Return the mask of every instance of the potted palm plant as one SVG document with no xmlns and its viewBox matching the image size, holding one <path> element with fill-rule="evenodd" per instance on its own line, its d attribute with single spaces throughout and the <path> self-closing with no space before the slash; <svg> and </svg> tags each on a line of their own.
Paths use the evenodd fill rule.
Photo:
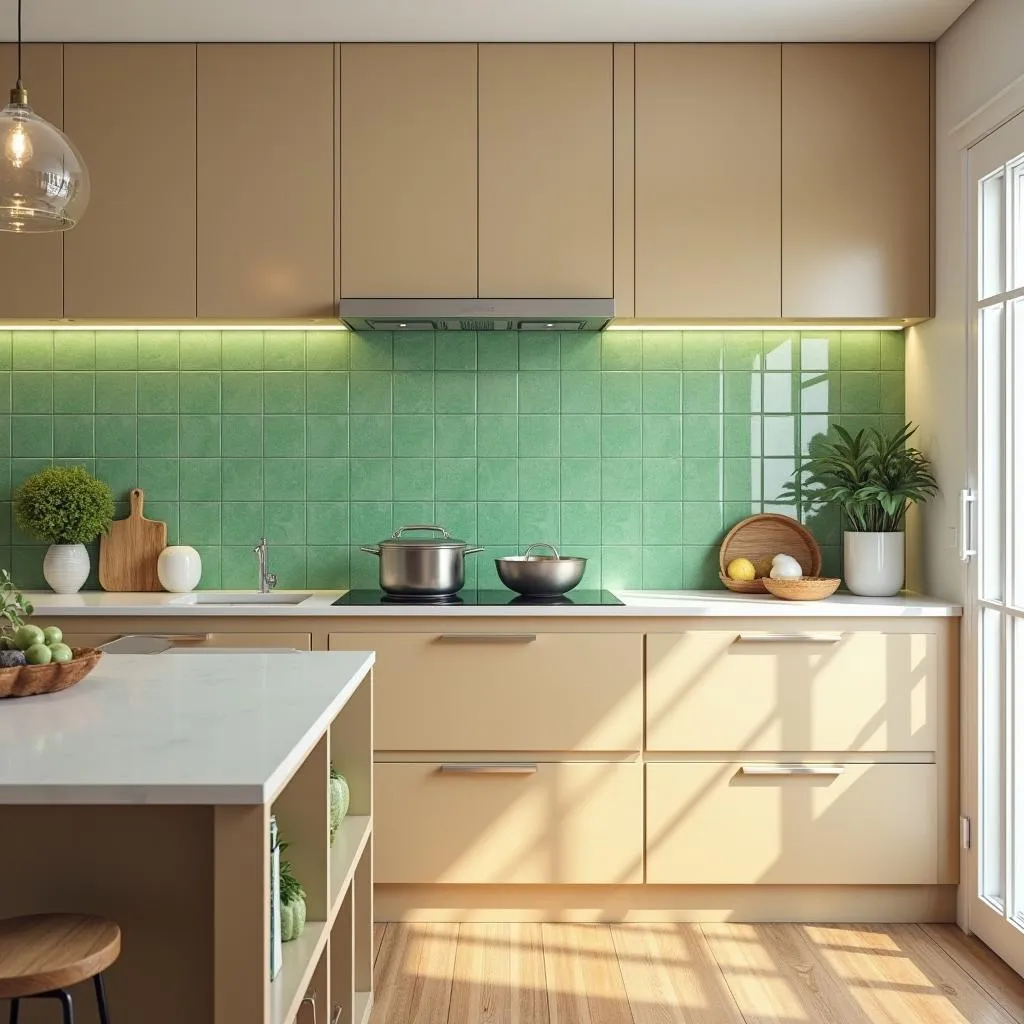
<svg viewBox="0 0 1024 1024">
<path fill-rule="evenodd" d="M 863 429 L 854 434 L 835 424 L 827 435 L 812 444 L 809 458 L 798 470 L 812 487 L 803 489 L 803 499 L 839 504 L 845 520 L 843 555 L 845 584 L 852 593 L 865 596 L 893 596 L 903 588 L 905 572 L 905 518 L 909 507 L 934 495 L 939 490 L 926 456 L 907 443 L 917 428 L 910 423 L 891 435 L 875 429 Z"/>
</svg>

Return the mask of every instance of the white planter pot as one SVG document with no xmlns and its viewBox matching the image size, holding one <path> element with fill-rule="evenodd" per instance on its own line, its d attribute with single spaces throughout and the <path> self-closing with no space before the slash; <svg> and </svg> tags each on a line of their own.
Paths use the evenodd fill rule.
<svg viewBox="0 0 1024 1024">
<path fill-rule="evenodd" d="M 844 579 L 849 590 L 856 595 L 876 597 L 893 596 L 899 593 L 903 586 L 905 571 L 905 536 L 904 532 L 857 532 L 849 531 L 844 533 Z"/>
<path fill-rule="evenodd" d="M 159 581 L 167 592 L 184 593 L 192 591 L 200 581 L 202 565 L 199 553 L 191 546 L 178 545 L 166 547 L 159 555 L 157 569 Z"/>
<path fill-rule="evenodd" d="M 47 550 L 43 564 L 43 576 L 54 592 L 64 594 L 77 593 L 86 582 L 90 571 L 90 560 L 87 548 L 82 544 L 53 544 Z"/>
</svg>

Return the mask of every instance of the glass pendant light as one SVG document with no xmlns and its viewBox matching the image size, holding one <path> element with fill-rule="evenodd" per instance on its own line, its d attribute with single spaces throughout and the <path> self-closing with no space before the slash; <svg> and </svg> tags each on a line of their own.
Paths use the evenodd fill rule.
<svg viewBox="0 0 1024 1024">
<path fill-rule="evenodd" d="M 28 103 L 28 94 L 22 81 L 22 0 L 18 0 L 17 10 L 18 60 L 18 79 L 10 94 L 10 103 L 0 110 L 0 231 L 26 233 L 63 231 L 75 226 L 85 209 L 89 199 L 89 177 L 83 159 L 73 144 L 61 131 L 34 112 Z"/>
</svg>

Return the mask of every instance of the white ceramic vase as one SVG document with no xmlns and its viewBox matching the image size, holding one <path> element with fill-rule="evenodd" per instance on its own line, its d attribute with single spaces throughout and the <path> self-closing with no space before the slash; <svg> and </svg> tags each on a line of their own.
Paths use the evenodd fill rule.
<svg viewBox="0 0 1024 1024">
<path fill-rule="evenodd" d="M 54 592 L 64 594 L 78 593 L 87 580 L 90 569 L 90 560 L 88 551 L 84 544 L 53 544 L 47 549 L 43 564 L 43 576 Z"/>
<path fill-rule="evenodd" d="M 846 585 L 851 592 L 859 596 L 882 597 L 893 596 L 899 593 L 903 586 L 905 573 L 905 535 L 902 531 L 894 532 L 864 532 L 846 531 L 844 535 L 844 577 Z"/>
<path fill-rule="evenodd" d="M 184 593 L 193 591 L 201 579 L 202 565 L 199 553 L 192 546 L 179 545 L 166 547 L 158 556 L 157 572 L 160 583 L 167 592 Z"/>
</svg>

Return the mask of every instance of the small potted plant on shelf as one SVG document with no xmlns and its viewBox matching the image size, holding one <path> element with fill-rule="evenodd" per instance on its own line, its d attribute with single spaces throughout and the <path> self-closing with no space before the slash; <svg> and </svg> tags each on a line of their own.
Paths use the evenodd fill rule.
<svg viewBox="0 0 1024 1024">
<path fill-rule="evenodd" d="M 924 501 L 938 492 L 938 486 L 925 455 L 907 443 L 917 428 L 910 424 L 890 435 L 875 429 L 863 429 L 854 434 L 835 424 L 827 435 L 812 443 L 810 457 L 796 472 L 805 475 L 813 490 L 803 489 L 803 499 L 839 504 L 845 520 L 843 555 L 845 584 L 852 593 L 864 596 L 893 596 L 903 588 L 905 572 L 905 517 L 910 506 Z"/>
<path fill-rule="evenodd" d="M 338 830 L 349 809 L 350 797 L 349 787 L 346 779 L 338 772 L 332 762 L 330 768 L 329 791 L 330 800 L 329 805 L 330 843 L 333 844 Z"/>
<path fill-rule="evenodd" d="M 18 489 L 14 497 L 14 509 L 17 523 L 27 533 L 49 543 L 43 565 L 43 576 L 56 593 L 77 593 L 87 580 L 90 568 L 90 558 L 85 545 L 110 528 L 114 513 L 114 501 L 109 486 L 94 477 L 83 467 L 51 466 L 29 477 Z"/>
<path fill-rule="evenodd" d="M 290 862 L 282 857 L 280 864 L 280 903 L 281 937 L 283 942 L 295 940 L 302 934 L 306 919 L 306 893 L 295 877 Z M 282 854 L 288 844 L 282 842 L 281 847 Z"/>
</svg>

